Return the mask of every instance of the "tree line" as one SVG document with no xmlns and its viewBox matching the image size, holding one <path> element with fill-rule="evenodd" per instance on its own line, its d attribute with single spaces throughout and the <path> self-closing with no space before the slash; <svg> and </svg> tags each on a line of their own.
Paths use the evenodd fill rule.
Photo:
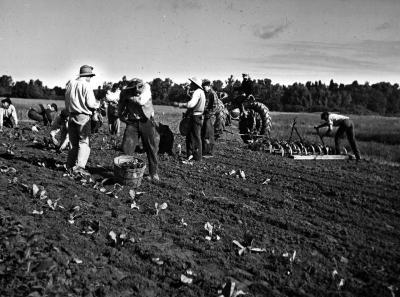
<svg viewBox="0 0 400 297">
<path fill-rule="evenodd" d="M 367 82 L 360 84 L 356 81 L 350 84 L 337 84 L 332 79 L 328 85 L 319 81 L 303 83 L 296 83 L 289 85 L 273 84 L 271 80 L 266 78 L 253 80 L 255 97 L 273 111 L 300 112 L 314 112 L 326 110 L 331 110 L 344 113 L 363 114 L 400 115 L 400 92 L 399 85 L 386 82 L 371 84 Z M 14 82 L 11 76 L 3 75 L 0 79 L 0 96 L 7 96 L 22 98 L 34 98 L 60 100 L 64 100 L 65 88 L 60 87 L 48 88 L 39 80 L 21 81 Z M 189 100 L 186 93 L 187 84 L 178 84 L 169 79 L 155 78 L 150 82 L 154 104 L 163 105 L 170 105 L 174 102 L 181 102 Z M 215 80 L 211 83 L 216 92 L 226 92 L 230 98 L 235 97 L 237 88 L 241 85 L 241 81 L 237 80 L 230 76 L 226 81 Z M 107 88 L 113 82 L 105 82 L 94 90 L 96 95 L 101 100 L 105 95 Z M 127 84 L 127 80 L 125 76 L 117 83 L 121 85 Z"/>
</svg>

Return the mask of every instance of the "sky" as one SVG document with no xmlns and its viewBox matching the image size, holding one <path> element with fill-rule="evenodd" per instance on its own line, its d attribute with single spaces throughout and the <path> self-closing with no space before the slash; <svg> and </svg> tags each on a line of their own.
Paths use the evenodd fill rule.
<svg viewBox="0 0 400 297">
<path fill-rule="evenodd" d="M 331 79 L 340 83 L 350 83 L 356 79 L 360 83 L 386 81 L 397 84 L 400 80 L 400 0 L 190 0 L 0 0 L 0 75 L 11 75 L 15 81 L 34 79 L 39 79 L 49 87 L 64 86 L 68 80 L 76 77 L 81 65 L 88 64 L 94 67 L 94 84 L 100 85 L 105 81 L 119 81 L 124 74 L 128 78 L 139 77 L 149 81 L 156 77 L 169 78 L 176 82 L 186 82 L 189 77 L 226 80 L 231 74 L 240 80 L 242 72 L 249 73 L 252 78 L 269 78 L 274 83 L 287 84 L 320 80 L 327 83 Z"/>
</svg>

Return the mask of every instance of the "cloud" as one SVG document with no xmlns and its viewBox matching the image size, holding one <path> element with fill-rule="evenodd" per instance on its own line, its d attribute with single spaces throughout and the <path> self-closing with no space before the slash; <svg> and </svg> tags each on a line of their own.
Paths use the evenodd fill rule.
<svg viewBox="0 0 400 297">
<path fill-rule="evenodd" d="M 175 0 L 171 1 L 167 1 L 172 5 L 172 8 L 177 10 L 184 9 L 190 9 L 188 10 L 194 9 L 198 9 L 202 8 L 202 6 L 200 2 L 195 0 Z"/>
<path fill-rule="evenodd" d="M 202 8 L 203 6 L 201 2 L 194 0 L 160 0 L 156 1 L 140 0 L 142 1 L 134 2 L 135 11 L 148 10 L 155 10 L 153 9 L 162 10 L 169 10 L 171 9 L 176 11 L 183 10 L 197 10 Z"/>
<path fill-rule="evenodd" d="M 256 27 L 254 31 L 254 35 L 262 39 L 271 39 L 277 36 L 282 33 L 289 27 L 289 23 L 285 22 L 287 23 L 279 25 L 278 26 L 270 25 L 260 27 Z"/>
<path fill-rule="evenodd" d="M 384 22 L 386 23 L 383 23 L 379 25 L 374 29 L 377 31 L 381 31 L 392 28 L 394 26 L 390 23 L 388 22 Z"/>
<path fill-rule="evenodd" d="M 357 71 L 373 72 L 377 73 L 381 71 L 388 73 L 398 73 L 400 70 L 400 66 L 397 62 L 400 49 L 400 41 L 391 41 L 366 40 L 354 43 L 332 43 L 310 42 L 293 42 L 268 44 L 269 49 L 272 49 L 269 55 L 264 55 L 256 57 L 237 57 L 233 59 L 260 69 L 281 69 L 297 71 L 301 69 L 307 71 L 323 71 L 327 72 L 334 71 L 352 72 Z"/>
</svg>

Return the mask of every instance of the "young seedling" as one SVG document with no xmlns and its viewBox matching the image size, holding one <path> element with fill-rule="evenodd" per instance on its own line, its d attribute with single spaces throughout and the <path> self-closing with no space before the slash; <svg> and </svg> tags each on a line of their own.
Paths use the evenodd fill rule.
<svg viewBox="0 0 400 297">
<path fill-rule="evenodd" d="M 269 183 L 271 180 L 272 179 L 268 178 L 261 184 L 265 185 L 269 184 Z"/>
<path fill-rule="evenodd" d="M 58 199 L 55 201 L 54 202 L 50 199 L 48 199 L 47 202 L 48 206 L 53 210 L 55 210 L 57 206 L 57 203 L 59 199 Z"/>
<path fill-rule="evenodd" d="M 183 225 L 185 228 L 188 224 L 184 221 L 183 217 L 180 222 L 182 226 Z"/>
<path fill-rule="evenodd" d="M 9 144 L 4 145 L 7 147 L 6 152 L 9 155 L 14 156 L 15 154 L 13 150 L 14 150 L 15 146 L 15 144 L 11 143 Z"/>
<path fill-rule="evenodd" d="M 235 297 L 243 295 L 247 295 L 248 294 L 244 292 L 235 288 L 236 284 L 233 281 L 229 280 L 228 282 L 223 284 L 222 289 L 223 290 L 218 290 L 218 297 Z"/>
<path fill-rule="evenodd" d="M 117 241 L 117 236 L 115 232 L 114 231 L 110 231 L 109 234 L 109 238 L 110 236 L 111 240 L 113 240 L 116 245 Z"/>
<path fill-rule="evenodd" d="M 160 258 L 156 257 L 154 257 L 153 259 L 152 257 L 152 262 L 158 265 L 163 265 L 164 263 Z"/>
<path fill-rule="evenodd" d="M 135 199 L 136 195 L 136 194 L 135 190 L 131 189 L 129 192 L 130 197 L 132 201 L 131 206 L 130 205 L 131 209 L 135 209 L 139 210 L 139 207 L 134 199 Z M 143 192 L 139 192 L 137 193 L 141 193 Z"/>
<path fill-rule="evenodd" d="M 156 216 L 158 216 L 158 215 L 161 210 L 165 210 L 168 206 L 166 202 L 165 204 L 165 202 L 160 205 L 156 202 L 155 205 L 156 212 Z"/>
<path fill-rule="evenodd" d="M 211 241 L 213 233 L 213 226 L 208 222 L 206 222 L 205 226 L 204 224 L 204 228 L 208 233 L 209 235 L 205 237 L 206 240 Z"/>
<path fill-rule="evenodd" d="M 115 183 L 111 191 L 104 193 L 107 195 L 112 196 L 117 199 L 118 197 L 117 193 L 120 192 L 123 188 L 123 186 L 117 183 Z"/>
<path fill-rule="evenodd" d="M 183 274 L 182 273 L 180 279 L 182 283 L 187 284 L 192 284 L 193 280 L 193 279 L 188 277 Z"/>
<path fill-rule="evenodd" d="M 83 261 L 77 258 L 73 258 L 73 261 L 77 264 L 82 264 L 83 262 Z"/>
<path fill-rule="evenodd" d="M 260 253 L 262 252 L 266 252 L 266 249 L 262 248 L 253 247 L 252 244 L 253 244 L 253 240 L 250 244 L 250 246 L 245 247 L 236 240 L 233 240 L 233 243 L 239 247 L 239 249 L 238 253 L 240 257 L 244 252 L 256 252 Z"/>
</svg>

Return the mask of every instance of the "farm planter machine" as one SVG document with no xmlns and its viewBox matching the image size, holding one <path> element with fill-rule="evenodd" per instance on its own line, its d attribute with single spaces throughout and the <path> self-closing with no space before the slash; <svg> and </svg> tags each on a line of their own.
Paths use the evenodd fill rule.
<svg viewBox="0 0 400 297">
<path fill-rule="evenodd" d="M 288 141 L 265 138 L 259 138 L 251 143 L 249 145 L 250 149 L 259 151 L 263 151 L 272 154 L 289 157 L 298 160 L 340 160 L 349 159 L 351 156 L 347 152 L 346 148 L 342 148 L 341 154 L 335 154 L 335 149 L 329 146 L 325 145 L 323 138 L 317 130 L 317 134 L 320 136 L 321 143 L 311 143 L 303 140 L 296 127 L 296 120 L 294 120 L 289 140 Z M 300 139 L 297 141 L 292 141 L 293 133 L 294 131 Z"/>
<path fill-rule="evenodd" d="M 300 160 L 336 160 L 349 159 L 351 156 L 347 154 L 347 150 L 343 147 L 341 154 L 335 154 L 335 150 L 325 144 L 323 138 L 317 129 L 317 132 L 321 143 L 311 143 L 303 140 L 296 126 L 296 117 L 293 121 L 290 137 L 288 141 L 274 140 L 270 138 L 270 134 L 272 126 L 272 122 L 269 110 L 263 103 L 257 101 L 254 96 L 251 95 L 246 98 L 238 97 L 225 103 L 226 113 L 228 117 L 227 125 L 229 126 L 232 120 L 239 120 L 239 134 L 244 142 L 249 145 L 250 149 L 263 151 Z M 295 132 L 300 140 L 292 141 Z M 234 116 L 235 110 L 238 115 Z"/>
<path fill-rule="evenodd" d="M 292 142 L 286 141 L 265 139 L 263 140 L 260 139 L 249 145 L 252 150 L 256 150 L 263 151 L 268 153 L 282 156 L 286 156 L 291 158 L 301 160 L 301 159 L 306 160 L 320 159 L 321 160 L 338 159 L 336 160 L 345 159 L 349 159 L 349 155 L 344 147 L 341 155 L 334 154 L 334 149 L 326 145 L 318 144 L 307 143 L 300 141 Z"/>
</svg>

